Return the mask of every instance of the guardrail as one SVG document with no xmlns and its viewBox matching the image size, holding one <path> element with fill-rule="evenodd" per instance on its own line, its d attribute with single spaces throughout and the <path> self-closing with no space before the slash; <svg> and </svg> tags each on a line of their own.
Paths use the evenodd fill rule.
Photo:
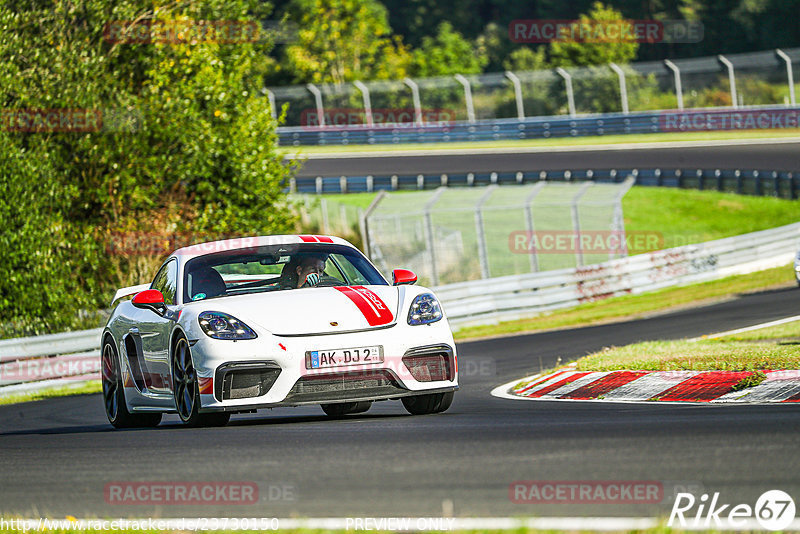
<svg viewBox="0 0 800 534">
<path fill-rule="evenodd" d="M 451 284 L 436 289 L 451 323 L 455 328 L 477 324 L 486 324 L 532 316 L 538 313 L 627 294 L 637 294 L 673 286 L 713 280 L 737 274 L 744 274 L 790 263 L 800 244 L 800 222 L 783 227 L 712 241 L 623 258 L 589 266 Z"/>
<path fill-rule="evenodd" d="M 100 363 L 100 336 L 103 328 L 48 335 L 0 340 L 0 395 L 28 392 L 60 386 L 79 386 L 91 380 L 99 379 Z"/>
<path fill-rule="evenodd" d="M 692 245 L 643 254 L 583 267 L 458 283 L 440 286 L 436 290 L 454 328 L 477 324 L 486 324 L 525 317 L 539 313 L 621 295 L 642 293 L 673 286 L 717 279 L 736 274 L 743 274 L 790 263 L 800 243 L 800 222 L 783 227 Z M 31 391 L 99 379 L 100 361 L 99 353 L 101 328 L 82 331 L 25 338 L 0 340 L 0 395 Z"/>
<path fill-rule="evenodd" d="M 533 170 L 529 171 L 434 174 L 343 176 L 322 176 L 290 179 L 289 190 L 294 193 L 332 194 L 338 193 L 434 189 L 442 186 L 457 187 L 535 183 L 541 181 L 575 181 L 592 180 L 596 182 L 622 182 L 629 176 L 636 178 L 636 185 L 712 190 L 760 196 L 773 196 L 791 199 L 800 198 L 800 172 L 750 169 L 702 169 L 680 168 L 663 169 L 659 168 L 641 169 L 620 168 L 616 169 Z"/>
<path fill-rule="evenodd" d="M 615 113 L 577 116 L 550 116 L 542 117 L 478 120 L 474 122 L 460 121 L 444 124 L 413 124 L 388 126 L 314 127 L 278 127 L 279 144 L 283 146 L 433 143 L 534 139 L 674 132 L 777 128 L 798 128 L 799 106 L 755 106 L 735 109 L 721 108 Z"/>
</svg>

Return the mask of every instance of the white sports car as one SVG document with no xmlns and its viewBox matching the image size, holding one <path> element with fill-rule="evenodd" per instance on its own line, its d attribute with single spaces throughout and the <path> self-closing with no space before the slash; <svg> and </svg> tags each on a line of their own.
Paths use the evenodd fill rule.
<svg viewBox="0 0 800 534">
<path fill-rule="evenodd" d="M 395 269 L 391 286 L 358 248 L 338 237 L 300 235 L 242 238 L 195 245 L 177 250 L 162 265 L 151 284 L 120 289 L 114 297 L 114 309 L 102 335 L 102 379 L 104 404 L 109 421 L 117 428 L 158 425 L 163 413 L 176 413 L 188 425 L 225 425 L 233 413 L 249 413 L 261 408 L 318 404 L 331 417 L 368 411 L 373 401 L 399 399 L 411 414 L 439 413 L 450 407 L 457 385 L 457 358 L 451 330 L 439 302 L 429 289 L 413 286 L 417 277 L 409 270 Z"/>
</svg>

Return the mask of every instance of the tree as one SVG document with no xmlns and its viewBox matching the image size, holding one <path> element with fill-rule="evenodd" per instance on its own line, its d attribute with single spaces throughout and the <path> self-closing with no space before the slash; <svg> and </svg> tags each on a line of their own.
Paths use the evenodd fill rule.
<svg viewBox="0 0 800 534">
<path fill-rule="evenodd" d="M 392 79 L 405 77 L 410 55 L 400 39 L 392 36 L 385 7 L 376 0 L 295 0 L 288 8 L 289 15 L 299 26 L 299 40 L 286 48 L 286 68 L 293 83 L 329 83 L 340 84 L 357 80 Z"/>
<path fill-rule="evenodd" d="M 620 12 L 611 7 L 606 7 L 600 2 L 595 2 L 588 14 L 580 15 L 578 23 L 572 26 L 573 35 L 580 35 L 579 25 L 583 25 L 600 30 L 599 37 L 583 41 L 570 38 L 552 41 L 549 47 L 550 62 L 555 66 L 583 66 L 606 65 L 612 62 L 619 63 L 628 63 L 636 57 L 639 44 L 632 35 L 626 38 L 605 37 L 603 29 L 615 24 L 619 25 L 626 22 L 624 18 Z"/>
<path fill-rule="evenodd" d="M 77 310 L 107 307 L 114 288 L 129 280 L 132 270 L 140 268 L 135 283 L 147 281 L 170 248 L 148 246 L 171 241 L 177 233 L 189 242 L 229 234 L 258 234 L 290 230 L 294 221 L 282 191 L 290 170 L 276 152 L 276 124 L 261 93 L 269 40 L 259 33 L 227 44 L 223 39 L 185 39 L 180 32 L 165 41 L 132 43 L 104 32 L 110 21 L 141 21 L 158 21 L 197 29 L 208 21 L 231 21 L 244 26 L 267 16 L 257 0 L 214 0 L 153 8 L 144 0 L 21 3 L 7 0 L 0 4 L 0 106 L 5 112 L 0 145 L 0 216 L 11 223 L 0 229 L 0 244 L 16 251 L 0 258 L 0 311 L 19 319 L 19 333 L 69 326 Z M 40 116 L 44 110 L 75 111 L 92 118 L 92 123 L 69 129 L 18 127 L 19 117 Z M 118 246 L 120 236 L 136 236 L 138 245 L 132 249 Z"/>
<path fill-rule="evenodd" d="M 449 22 L 442 22 L 439 26 L 435 37 L 424 37 L 421 46 L 413 51 L 413 75 L 420 77 L 461 74 L 471 74 L 480 73 L 488 60 L 485 55 L 476 54 L 472 44 L 459 33 L 455 31 Z"/>
</svg>

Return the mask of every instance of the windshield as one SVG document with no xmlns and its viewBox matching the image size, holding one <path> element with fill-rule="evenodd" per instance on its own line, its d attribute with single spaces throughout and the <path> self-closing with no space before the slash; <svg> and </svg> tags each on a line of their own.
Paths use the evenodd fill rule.
<svg viewBox="0 0 800 534">
<path fill-rule="evenodd" d="M 268 246 L 215 253 L 195 258 L 187 262 L 184 272 L 184 302 L 227 296 L 274 291 L 356 285 L 388 285 L 386 281 L 374 267 L 358 251 L 346 246 L 327 244 L 294 244 Z"/>
</svg>

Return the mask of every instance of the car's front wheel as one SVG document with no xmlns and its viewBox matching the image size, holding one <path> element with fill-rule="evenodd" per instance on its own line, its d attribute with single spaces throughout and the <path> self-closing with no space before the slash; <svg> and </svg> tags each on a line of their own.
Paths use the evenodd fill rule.
<svg viewBox="0 0 800 534">
<path fill-rule="evenodd" d="M 443 412 L 449 408 L 452 402 L 455 393 L 451 391 L 450 392 L 427 394 L 403 397 L 402 402 L 407 411 L 413 415 L 423 415 Z"/>
<path fill-rule="evenodd" d="M 106 339 L 103 345 L 101 360 L 101 377 L 103 398 L 107 417 L 110 423 L 116 428 L 156 427 L 160 422 L 162 417 L 161 413 L 133 414 L 128 411 L 125 399 L 121 372 L 119 362 L 114 344 L 110 339 Z"/>
<path fill-rule="evenodd" d="M 197 375 L 194 368 L 189 345 L 185 337 L 181 336 L 177 339 L 173 353 L 172 365 L 173 391 L 176 407 L 179 416 L 186 425 L 195 427 L 206 426 L 223 426 L 227 424 L 230 418 L 230 414 L 225 412 L 211 413 L 200 413 L 200 396 Z"/>
</svg>

